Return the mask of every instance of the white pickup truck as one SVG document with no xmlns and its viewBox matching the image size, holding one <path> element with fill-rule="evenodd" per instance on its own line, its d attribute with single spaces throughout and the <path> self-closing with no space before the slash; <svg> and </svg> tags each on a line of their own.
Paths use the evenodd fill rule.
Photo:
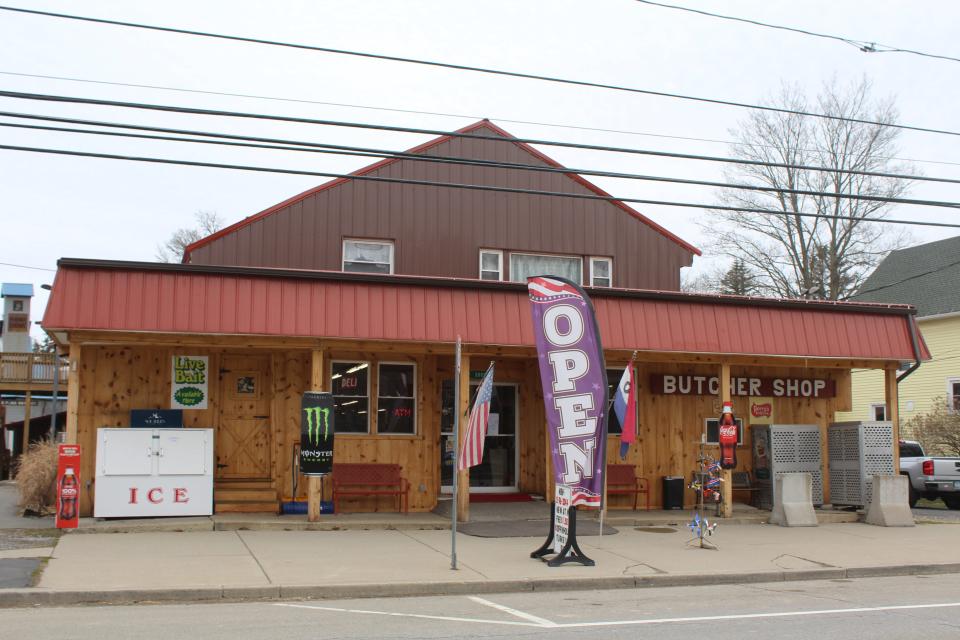
<svg viewBox="0 0 960 640">
<path fill-rule="evenodd" d="M 960 458 L 926 457 L 920 444 L 912 441 L 899 441 L 900 473 L 910 478 L 909 495 L 909 503 L 912 508 L 920 498 L 931 499 L 942 498 L 947 507 L 952 510 L 960 510 Z"/>
</svg>

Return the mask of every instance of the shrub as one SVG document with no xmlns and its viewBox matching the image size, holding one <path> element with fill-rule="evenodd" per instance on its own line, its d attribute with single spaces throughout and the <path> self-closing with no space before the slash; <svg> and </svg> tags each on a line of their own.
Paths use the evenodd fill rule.
<svg viewBox="0 0 960 640">
<path fill-rule="evenodd" d="M 904 425 L 906 433 L 909 433 L 922 444 L 927 455 L 937 455 L 960 456 L 960 412 L 952 411 L 945 398 L 939 397 L 933 401 L 933 406 L 929 412 L 917 416 L 911 419 Z"/>
<path fill-rule="evenodd" d="M 20 495 L 20 507 L 26 510 L 32 510 L 38 513 L 43 513 L 55 503 L 55 488 L 58 458 L 58 447 L 56 443 L 48 439 L 30 444 L 27 450 L 20 458 L 15 478 Z"/>
</svg>

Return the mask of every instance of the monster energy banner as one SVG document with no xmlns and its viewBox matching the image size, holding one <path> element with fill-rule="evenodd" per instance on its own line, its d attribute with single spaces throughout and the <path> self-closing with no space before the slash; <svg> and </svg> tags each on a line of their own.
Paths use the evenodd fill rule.
<svg viewBox="0 0 960 640">
<path fill-rule="evenodd" d="M 324 392 L 311 392 L 304 392 L 302 400 L 300 454 L 300 471 L 305 475 L 321 475 L 331 473 L 332 469 L 334 445 L 334 404 L 332 394 Z"/>
</svg>

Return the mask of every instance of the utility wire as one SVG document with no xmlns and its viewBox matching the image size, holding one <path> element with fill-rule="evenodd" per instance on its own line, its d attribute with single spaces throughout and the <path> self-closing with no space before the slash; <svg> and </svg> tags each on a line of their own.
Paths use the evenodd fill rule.
<svg viewBox="0 0 960 640">
<path fill-rule="evenodd" d="M 489 116 L 386 107 L 352 103 L 345 103 L 275 96 L 195 89 L 180 87 L 120 82 L 63 76 L 24 73 L 0 70 L 0 75 L 53 80 L 100 85 L 156 90 L 225 97 L 233 97 L 281 102 L 349 108 L 384 112 L 459 118 L 476 121 L 484 118 L 504 123 L 530 125 L 573 130 L 668 139 L 695 142 L 774 149 L 773 145 L 739 142 L 739 141 L 675 135 L 625 129 L 616 129 L 566 123 L 548 122 Z M 960 166 L 960 162 L 887 156 L 883 156 L 879 159 L 941 165 Z M 800 149 L 807 152 L 811 149 Z"/>
<path fill-rule="evenodd" d="M 867 289 L 858 290 L 852 297 L 858 296 L 862 294 L 874 292 L 890 288 L 900 284 L 942 271 L 948 268 L 960 265 L 960 259 L 923 272 L 917 273 L 893 282 Z"/>
<path fill-rule="evenodd" d="M 640 3 L 659 7 L 693 13 L 719 19 L 744 23 L 756 26 L 838 41 L 856 47 L 865 53 L 907 53 L 920 56 L 956 62 L 960 62 L 960 58 L 929 53 L 887 45 L 873 41 L 863 40 L 822 33 L 794 27 L 773 24 L 751 19 L 714 13 L 694 8 L 651 1 L 652 0 L 634 0 Z"/>
<path fill-rule="evenodd" d="M 763 105 L 713 98 L 709 98 L 581 80 L 569 79 L 551 76 L 399 56 L 326 47 L 186 29 L 113 20 L 0 5 L 0 10 L 42 16 L 186 35 L 312 51 L 371 59 L 412 64 L 531 80 L 640 94 L 741 108 L 811 117 L 945 135 L 960 136 L 960 132 L 919 126 L 899 124 Z"/>
<path fill-rule="evenodd" d="M 530 195 L 539 195 L 563 198 L 652 205 L 713 210 L 732 211 L 790 217 L 824 218 L 931 227 L 960 228 L 960 224 L 840 215 L 828 215 L 800 212 L 786 212 L 767 209 L 739 207 L 723 205 L 618 197 L 606 195 L 558 192 L 495 186 L 382 177 L 376 176 L 300 170 L 258 166 L 228 164 L 149 157 L 76 151 L 72 150 L 4 145 L 0 145 L 0 150 L 5 150 L 58 155 L 151 163 L 249 171 L 255 172 L 315 176 L 339 179 L 422 186 Z"/>
<path fill-rule="evenodd" d="M 40 101 L 98 105 L 187 114 L 243 118 L 394 132 L 505 142 L 532 144 L 565 148 L 644 155 L 681 159 L 727 163 L 740 165 L 772 167 L 798 170 L 815 171 L 919 181 L 950 183 L 960 183 L 960 179 L 932 177 L 913 174 L 867 171 L 835 167 L 782 163 L 726 157 L 660 151 L 527 138 L 505 137 L 498 135 L 481 135 L 440 130 L 354 122 L 207 109 L 63 96 L 6 91 L 0 90 L 0 97 Z"/>
<path fill-rule="evenodd" d="M 573 174 L 710 187 L 771 193 L 786 193 L 819 197 L 959 209 L 960 202 L 935 201 L 772 187 L 661 176 L 495 161 L 473 158 L 431 155 L 351 146 L 215 133 L 202 131 L 172 129 L 44 116 L 36 116 L 0 112 L 1 116 L 63 122 L 106 127 L 146 130 L 225 139 L 211 140 L 177 136 L 166 136 L 132 133 L 0 122 L 0 127 L 103 136 L 228 146 L 274 150 L 306 152 L 348 156 L 404 160 L 420 162 L 463 165 L 569 175 Z"/>
<path fill-rule="evenodd" d="M 25 269 L 55 272 L 57 269 L 44 268 L 25 265 L 17 264 L 12 263 L 0 262 L 0 266 L 4 266 Z"/>
</svg>

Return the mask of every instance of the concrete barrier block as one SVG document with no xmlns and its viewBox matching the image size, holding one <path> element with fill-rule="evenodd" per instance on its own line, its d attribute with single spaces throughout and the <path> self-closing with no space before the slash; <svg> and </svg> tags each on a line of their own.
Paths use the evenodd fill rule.
<svg viewBox="0 0 960 640">
<path fill-rule="evenodd" d="M 909 481 L 908 476 L 900 475 L 874 475 L 873 480 L 872 498 L 866 514 L 866 523 L 879 526 L 898 527 L 904 527 L 915 526 L 913 515 L 908 503 Z"/>
<path fill-rule="evenodd" d="M 811 473 L 790 473 L 779 476 L 775 480 L 776 485 L 775 492 L 779 499 L 774 506 L 770 519 L 770 523 L 788 527 L 817 526 L 818 522 L 812 501 L 812 478 Z"/>
</svg>

